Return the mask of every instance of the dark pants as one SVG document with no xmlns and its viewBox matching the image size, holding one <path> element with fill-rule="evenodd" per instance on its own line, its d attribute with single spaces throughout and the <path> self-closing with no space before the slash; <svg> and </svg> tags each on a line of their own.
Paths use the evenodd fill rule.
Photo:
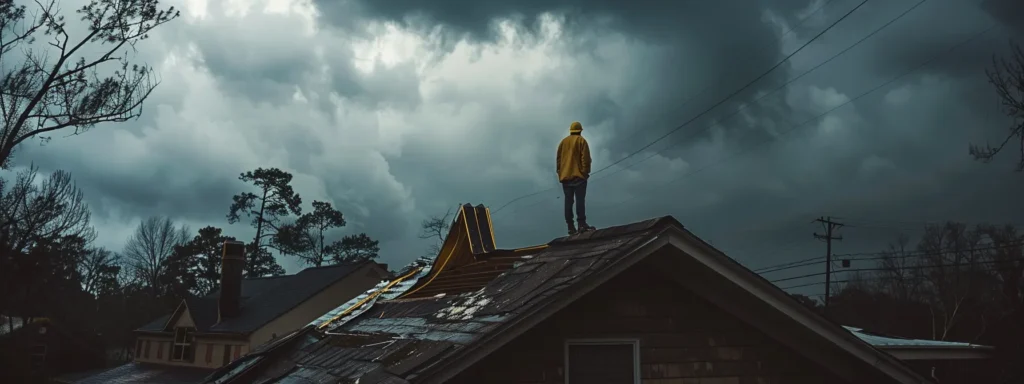
<svg viewBox="0 0 1024 384">
<path fill-rule="evenodd" d="M 564 212 L 566 223 L 573 224 L 573 206 L 575 202 L 575 211 L 579 223 L 586 223 L 586 211 L 585 206 L 586 202 L 587 180 L 575 180 L 562 183 L 564 198 Z"/>
</svg>

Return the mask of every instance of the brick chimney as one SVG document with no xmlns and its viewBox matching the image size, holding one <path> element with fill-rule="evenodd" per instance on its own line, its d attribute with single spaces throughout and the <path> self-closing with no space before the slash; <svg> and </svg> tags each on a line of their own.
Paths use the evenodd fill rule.
<svg viewBox="0 0 1024 384">
<path fill-rule="evenodd" d="M 223 243 L 220 287 L 220 296 L 218 301 L 219 309 L 219 317 L 221 320 L 238 316 L 240 309 L 241 287 L 242 278 L 245 264 L 245 252 L 244 243 L 237 241 L 226 241 Z"/>
</svg>

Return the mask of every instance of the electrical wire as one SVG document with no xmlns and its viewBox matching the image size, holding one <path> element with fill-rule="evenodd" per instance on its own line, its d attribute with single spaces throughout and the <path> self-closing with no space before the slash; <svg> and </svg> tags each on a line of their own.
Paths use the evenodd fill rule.
<svg viewBox="0 0 1024 384">
<path fill-rule="evenodd" d="M 773 90 L 762 94 L 748 103 L 745 103 L 731 113 L 723 117 L 718 121 L 719 123 L 730 120 L 751 105 L 756 103 L 768 96 L 779 92 L 798 80 L 824 66 L 856 47 L 902 18 L 919 7 L 924 4 L 926 0 L 921 0 L 878 28 L 874 30 L 843 50 L 786 82 Z M 695 138 L 711 129 L 715 125 L 709 124 L 705 129 L 699 130 L 681 140 L 677 141 L 662 149 L 639 161 L 619 169 L 611 173 L 606 175 L 600 179 L 606 178 L 619 172 L 641 163 L 661 153 L 665 150 L 674 147 L 678 144 L 689 140 Z"/>
<path fill-rule="evenodd" d="M 956 267 L 972 265 L 979 265 L 1005 263 L 1005 262 L 1010 261 L 1024 260 L 1021 258 L 1013 258 L 1015 259 L 1002 260 L 980 261 L 973 261 L 965 263 L 956 262 L 954 263 L 944 263 L 940 265 L 916 265 L 899 267 L 899 269 L 919 269 L 947 267 Z M 814 273 L 777 279 L 773 280 L 769 281 L 774 283 L 824 275 L 825 275 L 829 272 L 817 272 L 819 273 Z M 860 268 L 858 269 L 845 269 L 841 271 L 830 271 L 831 273 L 842 272 L 880 271 L 891 270 L 893 268 Z M 940 255 L 944 253 L 939 253 L 935 255 Z"/>
<path fill-rule="evenodd" d="M 951 47 L 946 51 L 935 55 L 930 58 L 916 67 L 896 77 L 890 79 L 822 113 L 800 123 L 781 133 L 779 136 L 785 135 L 791 133 L 797 129 L 821 118 L 837 110 L 881 89 L 890 84 L 919 70 L 944 55 L 950 53 L 982 36 L 994 28 L 994 24 Z M 764 141 L 753 147 L 742 150 L 691 172 L 688 172 L 659 185 L 647 189 L 649 190 L 660 189 L 668 185 L 722 163 L 761 145 L 769 142 Z M 636 196 L 627 199 L 605 204 L 598 204 L 599 206 L 612 207 L 613 210 L 624 207 L 624 203 L 637 198 Z"/>
<path fill-rule="evenodd" d="M 864 281 L 876 281 L 889 279 L 888 277 L 882 276 L 873 276 L 871 277 L 861 277 L 853 279 L 837 280 L 829 281 L 834 284 Z M 806 283 L 784 287 L 780 287 L 780 289 L 785 290 L 808 287 L 818 285 L 824 285 L 825 281 L 820 281 L 816 282 Z M 1011 267 L 1009 268 L 989 268 L 977 270 L 979 272 L 991 272 L 1014 271 L 1020 267 Z M 927 279 L 923 276 L 911 276 L 903 278 L 903 281 L 910 281 Z M 1024 259 L 1017 259 L 1007 260 L 1009 261 L 1024 261 Z M 942 267 L 944 266 L 926 266 L 930 268 L 935 268 Z M 881 269 L 881 271 L 887 270 L 889 269 Z M 824 296 L 820 294 L 815 296 Z"/>
<path fill-rule="evenodd" d="M 898 256 L 894 250 L 885 251 L 839 254 L 833 254 L 831 258 L 839 260 L 862 261 L 889 259 L 904 259 L 932 255 L 928 252 L 936 252 L 934 251 L 900 251 Z M 760 274 L 767 273 L 820 264 L 825 262 L 825 256 L 816 257 L 768 266 L 753 270 L 753 272 Z M 966 252 L 984 250 L 990 250 L 989 248 L 979 249 L 947 249 L 939 252 Z M 1024 240 L 1009 242 L 999 245 L 1008 248 L 1024 245 Z M 872 257 L 853 257 L 855 256 L 874 256 Z"/>
</svg>

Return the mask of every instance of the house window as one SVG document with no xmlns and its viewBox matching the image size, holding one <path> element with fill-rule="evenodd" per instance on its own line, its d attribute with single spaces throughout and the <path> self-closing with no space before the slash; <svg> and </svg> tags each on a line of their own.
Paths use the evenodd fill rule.
<svg viewBox="0 0 1024 384">
<path fill-rule="evenodd" d="M 150 340 L 146 340 L 144 344 L 143 355 L 142 354 L 143 357 L 148 359 L 149 358 L 150 348 L 151 345 Z"/>
<path fill-rule="evenodd" d="M 192 361 L 193 355 L 193 341 L 195 329 L 190 327 L 179 327 L 175 329 L 175 337 L 172 350 L 172 353 L 170 357 L 172 361 Z"/>
<path fill-rule="evenodd" d="M 31 369 L 36 372 L 42 372 L 44 371 L 46 356 L 47 349 L 46 345 L 40 344 L 36 344 L 31 347 Z"/>
<path fill-rule="evenodd" d="M 565 384 L 640 384 L 639 356 L 639 342 L 635 340 L 570 340 L 565 343 Z"/>
<path fill-rule="evenodd" d="M 205 362 L 208 364 L 212 362 L 214 345 L 215 344 L 209 343 L 207 344 L 206 345 L 206 351 Z"/>
<path fill-rule="evenodd" d="M 223 349 L 222 364 L 222 365 L 226 365 L 230 363 L 231 361 L 231 352 L 232 346 L 227 344 L 225 344 Z"/>
<path fill-rule="evenodd" d="M 143 341 L 141 340 L 137 340 L 135 353 L 135 357 L 138 358 L 142 356 L 143 345 Z"/>
</svg>

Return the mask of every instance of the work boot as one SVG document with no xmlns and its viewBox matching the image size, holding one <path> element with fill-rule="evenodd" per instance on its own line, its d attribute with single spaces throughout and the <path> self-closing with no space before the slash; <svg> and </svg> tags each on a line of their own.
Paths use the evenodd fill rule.
<svg viewBox="0 0 1024 384">
<path fill-rule="evenodd" d="M 586 232 L 596 230 L 596 228 L 587 224 L 586 222 L 583 222 L 579 223 L 579 232 Z"/>
<path fill-rule="evenodd" d="M 568 235 L 571 236 L 578 234 L 578 232 L 576 228 L 573 224 L 574 223 L 568 223 Z"/>
</svg>

